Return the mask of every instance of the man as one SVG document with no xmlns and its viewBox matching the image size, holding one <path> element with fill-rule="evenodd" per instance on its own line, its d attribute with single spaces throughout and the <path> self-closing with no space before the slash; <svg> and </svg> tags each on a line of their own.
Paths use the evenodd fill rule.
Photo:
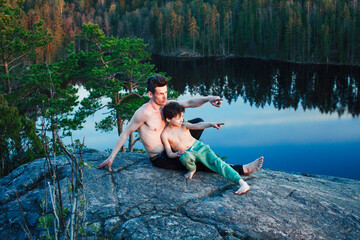
<svg viewBox="0 0 360 240">
<path fill-rule="evenodd" d="M 119 137 L 110 156 L 102 163 L 96 167 L 101 168 L 107 166 L 109 171 L 111 171 L 111 166 L 116 155 L 124 144 L 129 135 L 133 132 L 139 129 L 140 138 L 153 165 L 156 167 L 175 170 L 187 170 L 181 163 L 178 158 L 170 158 L 167 156 L 160 136 L 165 127 L 166 121 L 163 116 L 162 111 L 162 107 L 166 105 L 167 101 L 167 80 L 164 76 L 158 75 L 153 75 L 147 79 L 147 89 L 150 100 L 139 108 L 134 114 L 132 118 Z M 184 108 L 191 108 L 198 107 L 208 102 L 210 102 L 213 106 L 220 107 L 223 99 L 217 96 L 209 96 L 205 97 L 201 97 L 179 102 Z M 262 161 L 256 160 L 255 161 L 245 165 L 232 165 L 233 168 L 242 175 L 248 175 L 260 169 L 262 165 Z M 201 164 L 197 166 L 198 171 L 209 171 L 206 167 Z M 201 133 L 197 132 L 195 138 L 199 139 Z"/>
</svg>

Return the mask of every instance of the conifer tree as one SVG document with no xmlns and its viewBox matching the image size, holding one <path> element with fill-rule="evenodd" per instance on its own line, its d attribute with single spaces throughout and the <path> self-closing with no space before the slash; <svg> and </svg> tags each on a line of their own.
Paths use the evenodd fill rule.
<svg viewBox="0 0 360 240">
<path fill-rule="evenodd" d="M 197 39 L 198 35 L 198 30 L 199 28 L 196 23 L 196 19 L 193 17 L 191 17 L 191 22 L 190 20 L 189 28 L 190 38 L 192 39 L 193 45 L 193 54 L 195 50 L 195 43 Z"/>
<path fill-rule="evenodd" d="M 0 117 L 1 115 L 0 124 L 0 177 L 5 176 L 21 165 L 32 161 L 42 156 L 43 152 L 40 139 L 37 135 L 36 130 L 35 122 L 19 114 L 18 109 L 9 105 L 4 96 L 0 95 Z"/>
<path fill-rule="evenodd" d="M 22 12 L 21 7 L 23 0 L 18 0 L 15 8 L 6 0 L 0 0 L 0 53 L 2 73 L 1 76 L 5 83 L 6 87 L 6 91 L 9 95 L 12 91 L 12 83 L 11 85 L 12 78 L 11 73 L 16 67 L 22 64 L 25 58 L 35 55 L 35 48 L 43 46 L 52 41 L 51 34 L 43 28 L 43 21 L 33 24 L 30 30 L 26 29 L 21 22 L 21 16 Z"/>
<path fill-rule="evenodd" d="M 146 79 L 154 73 L 154 65 L 149 63 L 150 55 L 145 49 L 147 45 L 143 43 L 143 40 L 138 38 L 124 38 L 106 37 L 104 33 L 100 30 L 98 25 L 89 24 L 82 26 L 81 38 L 85 40 L 89 46 L 87 51 L 81 53 L 81 60 L 85 66 L 84 71 L 89 80 L 85 86 L 90 92 L 90 96 L 82 101 L 83 106 L 82 110 L 84 114 L 92 114 L 98 110 L 107 107 L 110 111 L 110 115 L 95 125 L 98 129 L 106 131 L 112 130 L 113 126 L 117 127 L 119 136 L 122 132 L 124 123 L 130 119 L 136 110 L 147 100 L 145 86 Z M 131 149 L 134 143 L 130 136 L 129 148 Z M 105 97 L 110 100 L 105 103 L 100 100 Z"/>
</svg>

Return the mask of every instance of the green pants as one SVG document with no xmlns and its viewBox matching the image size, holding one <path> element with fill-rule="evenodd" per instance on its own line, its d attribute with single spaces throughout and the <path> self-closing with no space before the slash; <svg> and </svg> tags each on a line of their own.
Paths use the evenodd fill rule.
<svg viewBox="0 0 360 240">
<path fill-rule="evenodd" d="M 202 162 L 205 166 L 229 180 L 237 184 L 241 178 L 239 174 L 228 164 L 221 159 L 210 149 L 209 145 L 205 145 L 205 144 L 197 140 L 180 158 L 181 163 L 190 171 L 196 170 L 196 162 L 198 161 Z"/>
</svg>

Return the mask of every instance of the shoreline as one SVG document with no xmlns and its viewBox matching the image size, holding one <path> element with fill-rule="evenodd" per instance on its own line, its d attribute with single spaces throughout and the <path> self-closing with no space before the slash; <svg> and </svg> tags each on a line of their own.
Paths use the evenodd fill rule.
<svg viewBox="0 0 360 240">
<path fill-rule="evenodd" d="M 242 56 L 233 54 L 225 55 L 219 55 L 205 56 L 197 53 L 185 52 L 178 54 L 162 55 L 158 53 L 153 52 L 149 52 L 153 55 L 151 56 L 156 56 L 162 58 L 167 58 L 181 60 L 190 60 L 213 59 L 217 60 L 238 59 L 250 59 L 263 61 L 268 62 L 276 62 L 284 64 L 306 65 L 310 65 L 328 67 L 351 67 L 360 68 L 360 63 L 356 64 L 344 63 L 336 63 L 332 62 L 328 63 L 314 62 L 308 62 L 294 61 L 277 59 L 273 59 L 265 57 L 247 56 Z"/>
</svg>

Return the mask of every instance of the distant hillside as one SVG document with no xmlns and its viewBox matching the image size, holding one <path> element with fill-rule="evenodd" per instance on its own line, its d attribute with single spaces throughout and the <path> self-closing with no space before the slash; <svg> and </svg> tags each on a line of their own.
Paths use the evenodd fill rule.
<svg viewBox="0 0 360 240">
<path fill-rule="evenodd" d="M 349 64 L 360 64 L 360 9 L 358 1 L 334 0 L 323 1 L 317 0 L 310 1 L 282 0 L 189 0 L 185 1 L 157 0 L 121 0 L 117 1 L 109 0 L 58 0 L 54 1 L 36 0 L 25 1 L 24 8 L 26 14 L 23 18 L 24 23 L 28 25 L 42 19 L 55 37 L 42 57 L 48 60 L 61 55 L 61 51 L 67 43 L 74 40 L 74 36 L 80 32 L 81 25 L 89 22 L 98 24 L 106 34 L 120 37 L 135 36 L 143 38 L 149 45 L 150 51 L 162 55 L 171 55 L 183 48 L 190 49 L 198 56 L 226 56 L 232 54 L 239 56 L 246 56 L 297 62 Z M 81 48 L 81 43 L 77 42 L 77 46 Z"/>
</svg>

